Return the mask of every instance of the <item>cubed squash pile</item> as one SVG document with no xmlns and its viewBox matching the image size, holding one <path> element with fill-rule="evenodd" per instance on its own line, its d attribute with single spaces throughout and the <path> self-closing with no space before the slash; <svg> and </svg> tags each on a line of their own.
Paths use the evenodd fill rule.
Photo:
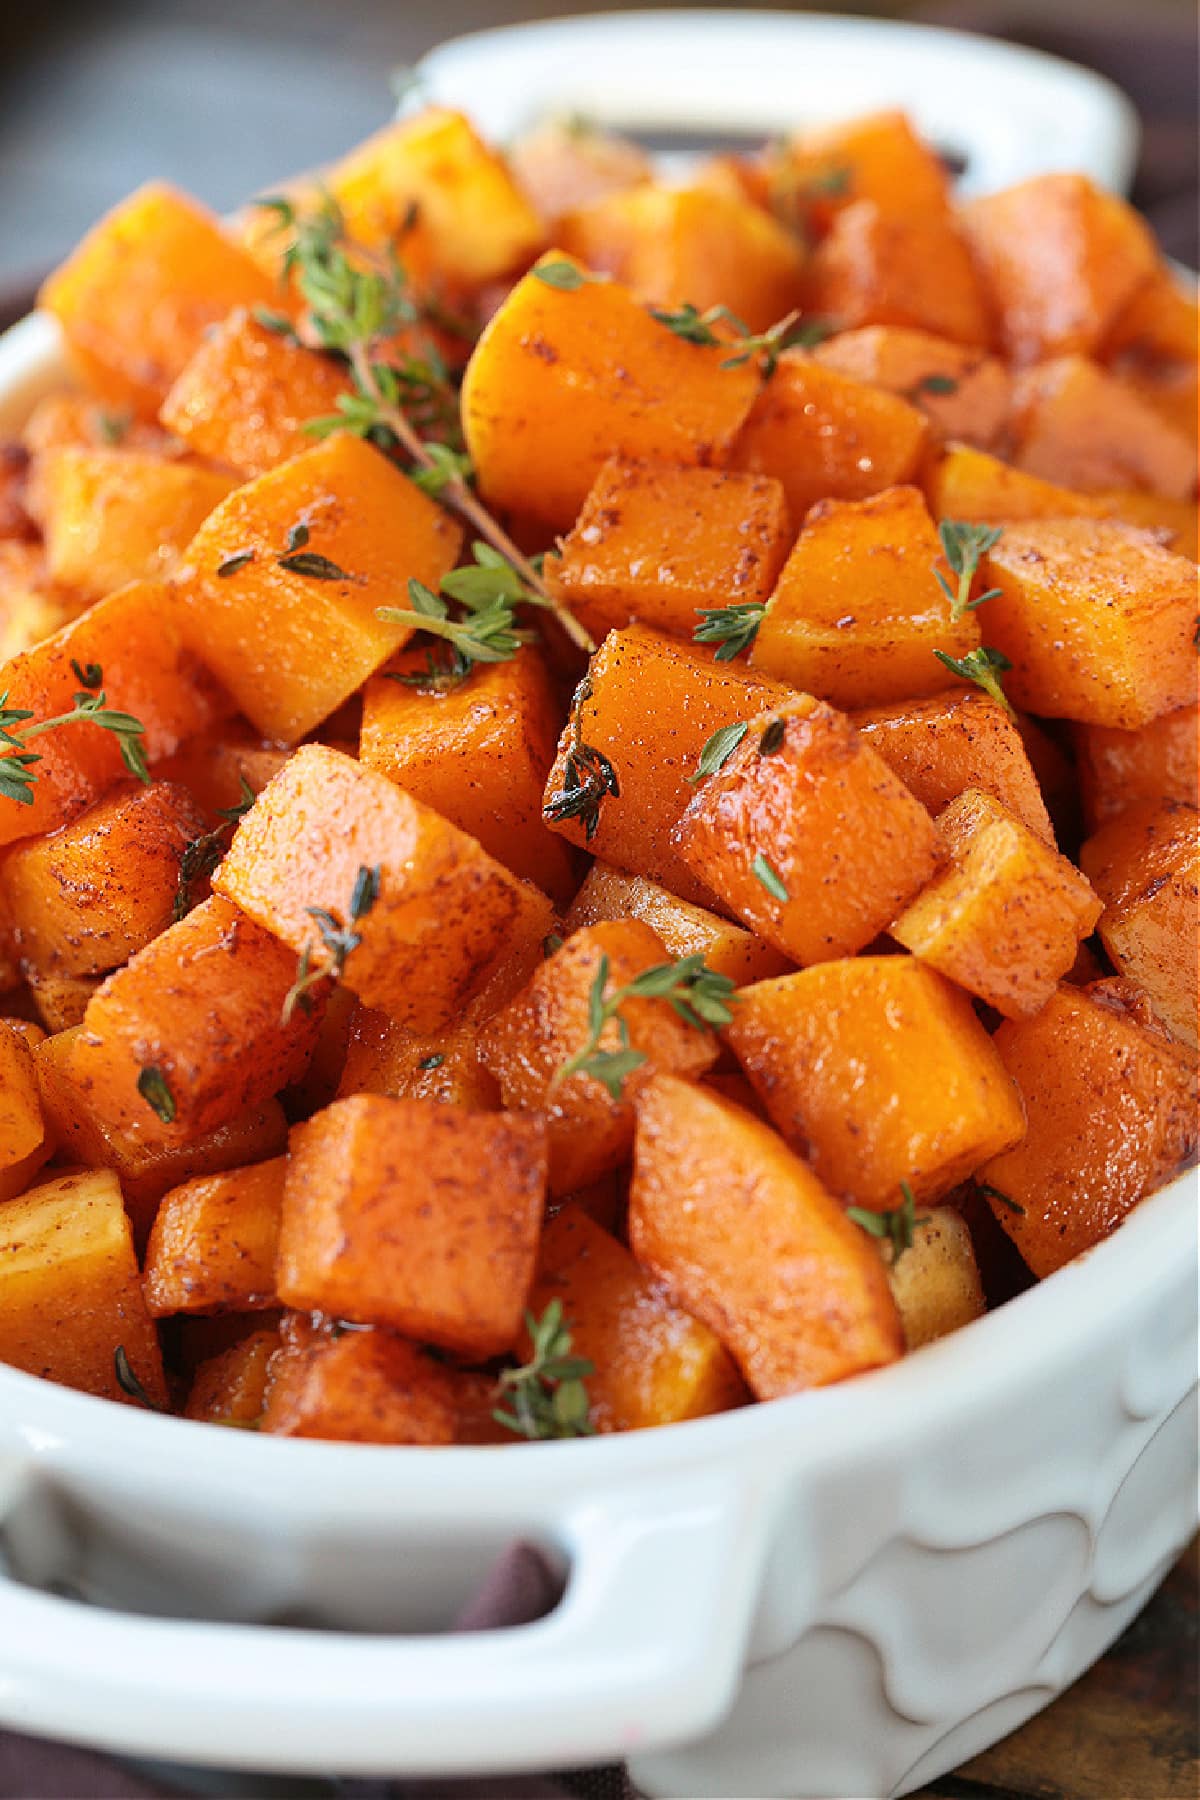
<svg viewBox="0 0 1200 1800">
<path fill-rule="evenodd" d="M 401 1446 L 492 1445 L 659 1427 L 876 1374 L 1097 1245 L 1196 1157 L 1198 830 L 1196 779 L 1196 306 L 1129 205 L 1066 173 L 959 204 L 941 160 L 896 112 L 796 132 L 668 183 L 622 138 L 543 124 L 501 153 L 460 112 L 427 107 L 226 224 L 171 187 L 151 183 L 101 220 L 42 290 L 73 368 L 0 453 L 0 1362 L 99 1397 L 243 1431 Z"/>
</svg>

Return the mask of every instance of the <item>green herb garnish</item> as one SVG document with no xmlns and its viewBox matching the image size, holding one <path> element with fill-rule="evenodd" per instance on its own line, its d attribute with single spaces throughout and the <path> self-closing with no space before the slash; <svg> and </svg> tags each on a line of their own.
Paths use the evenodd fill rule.
<svg viewBox="0 0 1200 1800">
<path fill-rule="evenodd" d="M 846 1216 L 875 1238 L 885 1241 L 891 1245 L 891 1267 L 895 1267 L 903 1253 L 913 1246 L 915 1226 L 928 1222 L 926 1217 L 917 1217 L 915 1213 L 915 1201 L 909 1182 L 901 1180 L 900 1185 L 902 1200 L 899 1206 L 888 1210 L 878 1211 L 855 1207 L 848 1208 Z"/>
<path fill-rule="evenodd" d="M 215 573 L 218 578 L 228 579 L 255 560 L 255 550 L 250 550 L 235 553 L 224 559 L 216 568 Z"/>
<path fill-rule="evenodd" d="M 1015 1213 L 1021 1216 L 1025 1216 L 1026 1208 L 989 1182 L 976 1180 L 976 1185 L 981 1193 Z"/>
<path fill-rule="evenodd" d="M 379 865 L 371 867 L 360 864 L 352 890 L 347 920 L 344 924 L 329 910 L 317 907 L 306 908 L 306 912 L 316 923 L 321 944 L 328 954 L 328 961 L 322 966 L 313 966 L 313 957 L 317 946 L 310 942 L 303 950 L 298 961 L 296 977 L 285 998 L 282 1011 L 282 1022 L 287 1024 L 298 1005 L 304 1011 L 310 1010 L 309 990 L 323 980 L 338 982 L 342 979 L 348 957 L 362 942 L 361 934 L 354 929 L 371 911 L 379 897 L 382 871 Z"/>
<path fill-rule="evenodd" d="M 1012 716 L 1013 709 L 1001 685 L 999 676 L 1013 667 L 1010 660 L 999 650 L 984 646 L 973 651 L 963 658 L 956 659 L 939 650 L 933 652 L 939 661 L 955 675 L 975 683 Z"/>
<path fill-rule="evenodd" d="M 576 1074 L 584 1073 L 604 1086 L 615 1103 L 621 1101 L 625 1079 L 648 1060 L 645 1054 L 631 1047 L 628 1028 L 620 1009 L 630 999 L 664 999 L 684 1022 L 701 1031 L 710 1031 L 731 1023 L 730 1001 L 736 987 L 732 979 L 708 969 L 703 956 L 699 954 L 651 967 L 608 995 L 609 957 L 601 955 L 589 995 L 588 1010 L 589 1036 L 584 1046 L 557 1069 L 550 1083 L 551 1093 Z M 615 1021 L 621 1048 L 609 1052 L 600 1047 L 605 1027 Z"/>
<path fill-rule="evenodd" d="M 952 572 L 958 579 L 956 588 L 950 586 L 940 570 L 935 567 L 935 577 L 951 605 L 951 619 L 957 621 L 966 611 L 976 609 L 1000 593 L 1001 589 L 993 588 L 972 599 L 971 592 L 973 582 L 983 556 L 994 547 L 1002 535 L 1002 527 L 946 519 L 939 524 L 939 536 L 945 558 Z"/>
<path fill-rule="evenodd" d="M 239 776 L 240 800 L 230 809 L 217 809 L 221 823 L 187 844 L 181 859 L 178 885 L 173 907 L 173 921 L 177 922 L 187 914 L 193 903 L 192 895 L 195 887 L 213 873 L 221 861 L 235 826 L 254 803 L 257 795 L 243 774 Z"/>
<path fill-rule="evenodd" d="M 774 754 L 783 746 L 786 733 L 786 721 L 779 715 L 769 721 L 760 736 L 757 748 L 757 754 L 762 757 Z"/>
<path fill-rule="evenodd" d="M 728 352 L 720 366 L 733 369 L 755 359 L 763 379 L 769 379 L 776 369 L 780 355 L 786 350 L 796 347 L 808 347 L 828 334 L 829 327 L 824 321 L 802 320 L 794 310 L 761 333 L 753 333 L 745 322 L 724 305 L 713 306 L 702 312 L 690 303 L 675 309 L 650 307 L 651 316 L 686 342 L 709 347 L 720 346 Z M 714 328 L 720 324 L 727 325 L 734 336 L 723 335 Z"/>
<path fill-rule="evenodd" d="M 148 1065 L 140 1071 L 137 1081 L 137 1090 L 161 1121 L 167 1124 L 173 1123 L 177 1115 L 176 1102 L 164 1073 L 158 1065 Z"/>
<path fill-rule="evenodd" d="M 133 1370 L 124 1345 L 118 1345 L 114 1353 L 114 1373 L 118 1385 L 124 1393 L 148 1410 L 162 1414 L 167 1410 L 152 1399 Z"/>
<path fill-rule="evenodd" d="M 99 664 L 88 664 L 85 669 L 73 660 L 72 668 L 84 689 L 74 695 L 72 711 L 32 724 L 23 723 L 35 717 L 30 710 L 7 707 L 8 692 L 0 694 L 0 746 L 9 746 L 11 753 L 0 757 L 0 797 L 32 806 L 35 778 L 31 767 L 43 758 L 25 748 L 29 741 L 47 731 L 75 722 L 91 722 L 115 735 L 124 767 L 145 784 L 150 778 L 143 747 L 144 727 L 133 715 L 109 709 L 101 685 L 103 674 Z"/>
<path fill-rule="evenodd" d="M 588 271 L 565 259 L 539 263 L 532 271 L 533 275 L 546 286 L 561 292 L 574 292 L 587 285 L 605 282 L 610 278 L 605 274 Z"/>
<path fill-rule="evenodd" d="M 748 602 L 731 604 L 717 609 L 696 609 L 702 621 L 693 631 L 693 641 L 700 643 L 715 643 L 720 646 L 715 653 L 715 661 L 731 661 L 753 644 L 766 609 L 765 603 Z"/>
<path fill-rule="evenodd" d="M 497 1407 L 492 1415 L 496 1422 L 520 1436 L 533 1441 L 590 1436 L 595 1429 L 590 1420 L 586 1379 L 595 1372 L 590 1360 L 570 1355 L 572 1339 L 568 1323 L 564 1320 L 562 1302 L 557 1297 L 548 1302 L 540 1321 L 527 1311 L 525 1321 L 532 1345 L 531 1357 L 524 1365 L 503 1371 L 497 1382 L 497 1398 L 508 1401 L 508 1409 Z"/>
<path fill-rule="evenodd" d="M 752 873 L 771 896 L 778 901 L 787 902 L 790 898 L 789 891 L 782 877 L 764 853 L 758 853 L 751 866 Z"/>
<path fill-rule="evenodd" d="M 719 771 L 744 739 L 750 729 L 747 723 L 735 723 L 716 730 L 704 744 L 695 772 L 686 778 L 690 785 L 695 785 L 708 776 Z"/>
</svg>

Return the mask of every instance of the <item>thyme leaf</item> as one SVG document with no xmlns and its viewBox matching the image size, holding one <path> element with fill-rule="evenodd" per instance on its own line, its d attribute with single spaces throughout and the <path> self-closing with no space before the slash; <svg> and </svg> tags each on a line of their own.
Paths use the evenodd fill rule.
<svg viewBox="0 0 1200 1800">
<path fill-rule="evenodd" d="M 549 1300 L 540 1320 L 528 1311 L 524 1319 L 531 1341 L 531 1356 L 525 1364 L 501 1372 L 496 1385 L 497 1399 L 509 1403 L 492 1411 L 495 1422 L 531 1441 L 584 1436 L 594 1433 L 585 1381 L 595 1372 L 591 1360 L 571 1355 L 572 1337 L 559 1297 Z"/>
<path fill-rule="evenodd" d="M 696 769 L 687 779 L 689 785 L 695 785 L 708 776 L 719 771 L 749 732 L 749 724 L 739 722 L 720 728 L 712 734 L 703 746 Z"/>
<path fill-rule="evenodd" d="M 902 1199 L 897 1207 L 881 1211 L 852 1207 L 848 1208 L 846 1216 L 872 1236 L 888 1243 L 891 1249 L 890 1264 L 894 1268 L 902 1255 L 913 1246 L 915 1226 L 928 1222 L 926 1216 L 918 1217 L 915 1212 L 915 1201 L 909 1182 L 902 1180 L 900 1184 Z"/>
<path fill-rule="evenodd" d="M 167 1410 L 152 1399 L 132 1368 L 128 1355 L 123 1344 L 119 1344 L 114 1353 L 114 1372 L 117 1383 L 123 1392 L 146 1409 L 155 1412 L 162 1413 Z"/>
<path fill-rule="evenodd" d="M 543 816 L 550 824 L 577 817 L 583 825 L 586 843 L 591 841 L 598 827 L 601 805 L 607 795 L 619 798 L 621 790 L 618 775 L 607 755 L 582 741 L 582 709 L 592 692 L 590 677 L 585 677 L 577 687 L 573 700 L 568 730 L 569 740 L 564 759 L 562 788 L 546 797 L 543 804 Z"/>
<path fill-rule="evenodd" d="M 648 1060 L 645 1054 L 631 1046 L 628 1026 L 620 1009 L 629 999 L 664 999 L 684 1022 L 700 1031 L 712 1031 L 732 1022 L 730 1003 L 736 986 L 732 979 L 709 969 L 702 954 L 697 954 L 649 968 L 608 994 L 610 963 L 606 954 L 600 957 L 588 1001 L 589 1031 L 586 1043 L 555 1071 L 549 1086 L 552 1093 L 575 1074 L 586 1074 L 604 1086 L 614 1102 L 621 1102 L 625 1079 Z M 611 1021 L 616 1024 L 620 1048 L 607 1051 L 600 1046 L 604 1032 Z"/>
<path fill-rule="evenodd" d="M 257 799 L 255 792 L 242 773 L 239 777 L 241 797 L 232 808 L 217 810 L 221 823 L 188 843 L 181 858 L 178 884 L 173 907 L 173 922 L 179 922 L 192 907 L 194 889 L 212 874 L 220 863 L 236 825 Z"/>
<path fill-rule="evenodd" d="M 943 592 L 951 604 L 951 619 L 957 622 L 967 610 L 974 610 L 999 594 L 1001 590 L 993 588 L 972 599 L 971 589 L 982 558 L 1000 540 L 1003 527 L 946 519 L 939 524 L 939 536 L 946 563 L 957 578 L 957 585 L 953 588 L 936 566 L 934 573 Z"/>
<path fill-rule="evenodd" d="M 116 737 L 122 762 L 130 773 L 148 785 L 150 778 L 142 743 L 145 727 L 132 715 L 109 708 L 102 688 L 103 672 L 99 664 L 80 665 L 73 660 L 72 667 L 84 690 L 74 694 L 72 711 L 28 725 L 34 716 L 31 710 L 7 706 L 8 692 L 0 694 L 0 747 L 8 746 L 8 753 L 0 755 L 0 797 L 31 806 L 36 778 L 31 768 L 42 756 L 25 748 L 29 741 L 50 730 L 72 723 L 90 722 L 111 732 Z"/>
<path fill-rule="evenodd" d="M 981 1193 L 1002 1205 L 1007 1209 L 1021 1216 L 1025 1216 L 1026 1208 L 989 1182 L 977 1180 L 976 1185 Z"/>
<path fill-rule="evenodd" d="M 715 643 L 720 646 L 715 653 L 715 661 L 731 661 L 753 644 L 767 606 L 759 602 L 733 603 L 722 608 L 696 609 L 702 622 L 693 629 L 693 641 L 700 643 Z"/>
<path fill-rule="evenodd" d="M 1003 690 L 999 677 L 1014 666 L 1001 651 L 983 645 L 963 658 L 956 659 L 937 649 L 932 653 L 953 674 L 975 683 L 1012 716 L 1013 708 Z"/>
<path fill-rule="evenodd" d="M 170 1124 L 175 1121 L 177 1114 L 177 1105 L 163 1070 L 158 1065 L 148 1065 L 140 1071 L 136 1084 L 138 1092 L 163 1123 Z"/>
<path fill-rule="evenodd" d="M 330 910 L 311 906 L 305 910 L 316 924 L 320 942 L 306 944 L 298 960 L 296 977 L 284 1000 L 281 1018 L 286 1025 L 298 1005 L 305 1012 L 311 1009 L 310 989 L 325 979 L 337 983 L 342 979 L 348 957 L 362 942 L 361 933 L 353 928 L 371 913 L 381 891 L 382 867 L 360 865 L 356 875 L 344 925 Z M 327 962 L 315 967 L 313 957 L 320 946 L 327 952 Z"/>
<path fill-rule="evenodd" d="M 755 858 L 751 866 L 751 872 L 770 895 L 779 902 L 787 902 L 790 898 L 789 891 L 782 877 L 766 855 L 760 852 Z"/>
</svg>

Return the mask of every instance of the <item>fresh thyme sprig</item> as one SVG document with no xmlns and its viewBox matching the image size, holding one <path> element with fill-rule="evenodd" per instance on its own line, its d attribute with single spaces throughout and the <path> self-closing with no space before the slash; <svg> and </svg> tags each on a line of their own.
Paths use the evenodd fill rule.
<svg viewBox="0 0 1200 1800">
<path fill-rule="evenodd" d="M 704 644 L 715 643 L 720 646 L 715 653 L 715 661 L 731 661 L 753 644 L 767 606 L 758 602 L 733 603 L 721 608 L 696 609 L 702 622 L 693 629 L 693 641 Z"/>
<path fill-rule="evenodd" d="M 561 292 L 575 292 L 587 285 L 607 283 L 611 278 L 605 273 L 589 271 L 566 259 L 557 259 L 537 264 L 532 272 L 537 279 L 545 285 Z"/>
<path fill-rule="evenodd" d="M 347 920 L 344 924 L 327 909 L 316 907 L 306 908 L 307 913 L 316 923 L 321 943 L 329 955 L 326 965 L 313 967 L 313 957 L 316 946 L 311 942 L 305 945 L 298 961 L 296 977 L 285 998 L 281 1018 L 286 1025 L 298 1005 L 304 1011 L 310 1010 L 309 990 L 324 980 L 338 982 L 342 979 L 348 957 L 362 942 L 361 934 L 354 929 L 372 910 L 380 894 L 382 867 L 360 865 L 352 889 Z"/>
<path fill-rule="evenodd" d="M 167 1410 L 152 1399 L 133 1369 L 124 1345 L 120 1343 L 114 1353 L 114 1371 L 117 1384 L 125 1394 L 136 1401 L 144 1408 L 151 1411 L 161 1413 Z"/>
<path fill-rule="evenodd" d="M 1014 710 L 1003 690 L 999 677 L 1013 666 L 1010 660 L 999 650 L 984 645 L 958 660 L 939 650 L 932 653 L 952 673 L 979 686 L 1012 716 Z"/>
<path fill-rule="evenodd" d="M 787 902 L 790 898 L 789 890 L 779 872 L 763 852 L 755 856 L 751 868 L 751 872 L 763 887 L 773 898 L 782 903 Z"/>
<path fill-rule="evenodd" d="M 1018 1215 L 1025 1216 L 1026 1208 L 989 1182 L 976 1180 L 976 1185 L 982 1194 Z"/>
<path fill-rule="evenodd" d="M 696 785 L 708 776 L 719 771 L 737 748 L 749 731 L 749 724 L 740 722 L 720 728 L 711 735 L 702 748 L 696 769 L 687 779 L 689 785 Z"/>
<path fill-rule="evenodd" d="M 240 800 L 230 809 L 217 809 L 220 824 L 188 843 L 181 858 L 178 884 L 173 909 L 173 921 L 177 922 L 187 914 L 193 903 L 192 895 L 195 887 L 210 876 L 220 863 L 236 825 L 254 803 L 256 795 L 243 773 L 240 777 Z"/>
<path fill-rule="evenodd" d="M 570 1355 L 572 1337 L 569 1325 L 564 1319 L 562 1301 L 556 1297 L 549 1301 L 540 1320 L 527 1311 L 525 1321 L 532 1348 L 528 1362 L 502 1372 L 496 1384 L 497 1398 L 508 1401 L 508 1408 L 496 1407 L 492 1415 L 496 1423 L 532 1441 L 586 1436 L 594 1433 L 585 1381 L 594 1373 L 594 1364 L 588 1359 Z"/>
<path fill-rule="evenodd" d="M 35 716 L 31 710 L 7 707 L 8 691 L 0 695 L 0 747 L 9 746 L 9 754 L 0 754 L 0 797 L 31 806 L 36 778 L 31 767 L 43 758 L 25 748 L 28 743 L 41 734 L 67 724 L 87 721 L 111 732 L 117 739 L 121 758 L 127 770 L 145 784 L 150 778 L 143 747 L 144 725 L 131 715 L 108 708 L 102 685 L 103 673 L 98 664 L 88 664 L 86 668 L 72 661 L 72 668 L 83 689 L 73 695 L 72 711 L 32 724 L 24 724 Z"/>
<path fill-rule="evenodd" d="M 853 1207 L 848 1208 L 846 1216 L 872 1236 L 887 1242 L 891 1248 L 890 1266 L 894 1268 L 902 1255 L 913 1246 L 915 1227 L 927 1222 L 927 1216 L 918 1217 L 915 1212 L 915 1200 L 909 1183 L 903 1179 L 900 1183 L 902 1201 L 897 1207 L 882 1211 Z"/>
<path fill-rule="evenodd" d="M 939 537 L 946 562 L 957 579 L 957 587 L 952 587 L 940 570 L 934 566 L 936 579 L 951 605 L 951 619 L 956 622 L 969 610 L 975 610 L 1002 591 L 994 587 L 972 599 L 971 590 L 983 556 L 994 547 L 1002 535 L 1003 527 L 946 519 L 939 524 Z"/>
<path fill-rule="evenodd" d="M 601 955 L 588 1000 L 588 1038 L 585 1044 L 555 1071 L 549 1086 L 552 1093 L 575 1074 L 585 1073 L 605 1087 L 613 1101 L 621 1101 L 625 1079 L 648 1060 L 645 1054 L 631 1047 L 628 1026 L 620 1008 L 632 999 L 664 999 L 684 1022 L 701 1031 L 710 1031 L 731 1023 L 733 1015 L 729 1003 L 736 987 L 732 979 L 709 969 L 701 953 L 646 969 L 629 982 L 607 993 L 611 967 L 607 955 Z M 616 1023 L 620 1048 L 612 1051 L 601 1049 L 602 1035 L 611 1021 Z"/>
<path fill-rule="evenodd" d="M 724 368 L 739 367 L 754 359 L 764 380 L 773 374 L 783 351 L 797 347 L 810 347 L 824 339 L 833 327 L 825 320 L 803 320 L 797 311 L 791 312 L 761 333 L 754 333 L 747 324 L 725 305 L 715 305 L 702 312 L 688 302 L 676 309 L 650 307 L 651 316 L 685 341 L 704 346 L 721 346 L 729 352 L 720 364 Z M 735 334 L 732 338 L 717 331 L 714 327 L 724 324 Z"/>
<path fill-rule="evenodd" d="M 583 825 L 586 841 L 590 843 L 598 827 L 601 804 L 608 794 L 618 799 L 621 791 L 617 772 L 607 755 L 582 741 L 582 709 L 592 691 L 590 676 L 585 676 L 576 689 L 570 715 L 570 741 L 564 759 L 563 787 L 544 800 L 543 817 L 550 823 L 577 817 Z"/>
<path fill-rule="evenodd" d="M 462 679 L 475 663 L 494 663 L 510 660 L 524 643 L 532 639 L 533 633 L 515 628 L 512 605 L 501 599 L 467 609 L 465 618 L 451 618 L 448 602 L 414 577 L 407 583 L 411 608 L 381 607 L 376 609 L 376 616 L 385 622 L 409 625 L 443 639 L 453 647 L 454 661 L 443 673 L 443 679 Z"/>
<path fill-rule="evenodd" d="M 175 1121 L 177 1114 L 177 1103 L 163 1071 L 158 1065 L 147 1065 L 141 1069 L 137 1081 L 137 1091 L 163 1123 L 170 1124 Z"/>
</svg>

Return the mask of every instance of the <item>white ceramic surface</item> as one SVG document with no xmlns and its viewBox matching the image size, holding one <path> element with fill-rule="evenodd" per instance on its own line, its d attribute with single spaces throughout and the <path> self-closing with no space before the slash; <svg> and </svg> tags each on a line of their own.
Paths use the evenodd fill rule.
<svg viewBox="0 0 1200 1800">
<path fill-rule="evenodd" d="M 630 1756 L 635 1779 L 655 1796 L 878 1796 L 904 1793 L 974 1753 L 1044 1705 L 1101 1652 L 1142 1604 L 1196 1526 L 1196 1176 L 1191 1173 L 1146 1203 L 1114 1238 L 1049 1281 L 949 1340 L 851 1384 L 665 1431 L 508 1450 L 371 1448 L 260 1438 L 118 1408 L 0 1367 L 0 1722 L 130 1752 L 223 1766 L 407 1774 L 546 1768 Z M 500 1548 L 517 1535 L 547 1546 L 571 1571 L 565 1600 L 547 1620 L 506 1633 L 438 1635 Z M 62 371 L 53 325 L 35 316 L 0 340 L 0 430 L 9 430 Z"/>
</svg>

